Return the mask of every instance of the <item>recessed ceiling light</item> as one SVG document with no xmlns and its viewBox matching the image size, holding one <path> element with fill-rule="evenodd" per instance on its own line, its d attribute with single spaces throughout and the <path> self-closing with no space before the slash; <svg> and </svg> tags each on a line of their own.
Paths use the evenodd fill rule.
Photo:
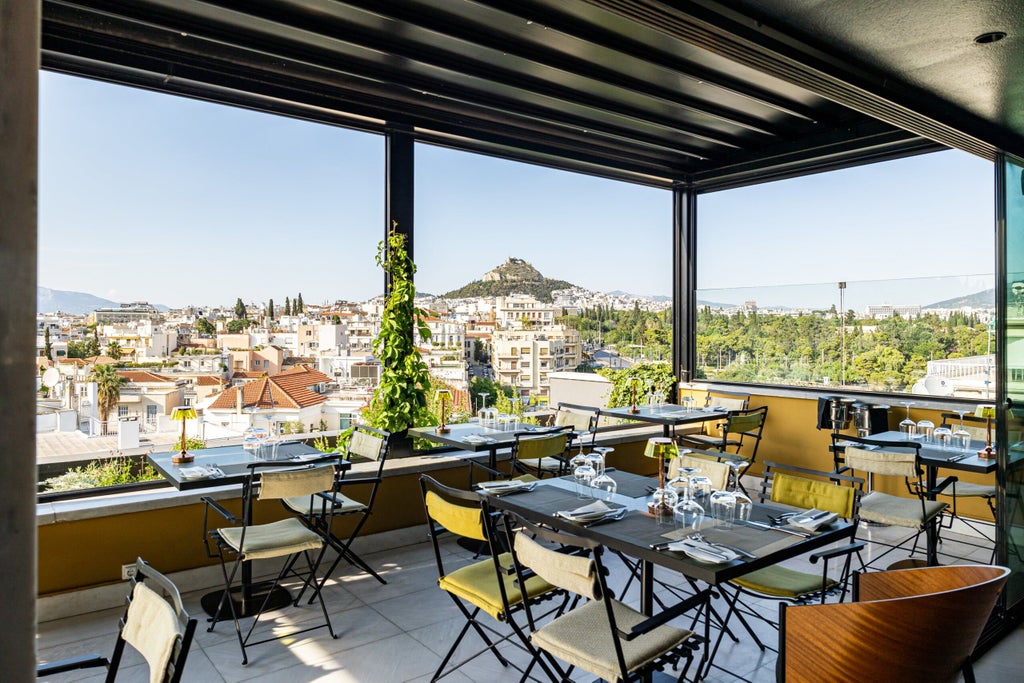
<svg viewBox="0 0 1024 683">
<path fill-rule="evenodd" d="M 974 38 L 974 42 L 977 44 L 988 44 L 997 42 L 1005 38 L 1007 34 L 1001 31 L 994 31 L 981 34 Z"/>
</svg>

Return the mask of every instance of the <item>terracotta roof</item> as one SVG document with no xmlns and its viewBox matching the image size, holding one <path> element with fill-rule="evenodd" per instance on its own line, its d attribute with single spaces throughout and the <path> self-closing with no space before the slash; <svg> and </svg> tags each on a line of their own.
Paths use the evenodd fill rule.
<svg viewBox="0 0 1024 683">
<path fill-rule="evenodd" d="M 138 384 L 149 383 L 175 383 L 175 380 L 149 371 L 130 371 L 117 371 L 117 374 L 125 378 L 126 381 Z"/>
<path fill-rule="evenodd" d="M 195 386 L 223 386 L 226 382 L 224 379 L 218 376 L 208 375 L 198 375 L 195 380 Z"/>
<path fill-rule="evenodd" d="M 253 371 L 237 370 L 232 373 L 232 379 L 254 379 L 266 376 L 266 373 L 262 371 Z"/>
<path fill-rule="evenodd" d="M 299 364 L 272 376 L 276 379 L 284 376 L 299 375 L 305 378 L 310 384 L 314 384 L 322 382 L 334 382 L 333 378 L 317 370 L 306 364 Z"/>
<path fill-rule="evenodd" d="M 237 387 L 227 389 L 216 395 L 209 405 L 209 409 L 222 409 L 235 410 L 240 388 L 242 396 L 242 407 L 246 408 L 253 407 L 259 409 L 286 408 L 302 408 L 326 402 L 327 398 L 306 387 L 305 373 L 281 377 L 286 373 L 281 373 L 272 377 L 264 377 Z"/>
</svg>

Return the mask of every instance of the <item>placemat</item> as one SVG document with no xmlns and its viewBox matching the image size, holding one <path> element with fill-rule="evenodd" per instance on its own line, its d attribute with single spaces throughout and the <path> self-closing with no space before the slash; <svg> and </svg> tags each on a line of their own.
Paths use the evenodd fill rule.
<svg viewBox="0 0 1024 683">
<path fill-rule="evenodd" d="M 717 520 L 710 520 L 702 524 L 700 531 L 704 538 L 711 543 L 720 543 L 736 547 L 762 557 L 791 546 L 802 541 L 801 537 L 770 530 L 738 525 L 729 527 L 721 526 Z M 681 529 L 662 534 L 664 538 L 671 540 L 680 540 L 690 535 L 693 531 L 689 529 Z"/>
</svg>

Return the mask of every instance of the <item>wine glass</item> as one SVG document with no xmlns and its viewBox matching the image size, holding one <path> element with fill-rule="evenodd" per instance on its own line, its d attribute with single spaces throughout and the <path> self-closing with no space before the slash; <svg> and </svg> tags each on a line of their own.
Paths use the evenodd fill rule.
<svg viewBox="0 0 1024 683">
<path fill-rule="evenodd" d="M 712 480 L 708 477 L 701 474 L 695 474 L 690 476 L 689 489 L 691 497 L 704 500 L 709 496 L 714 487 Z"/>
<path fill-rule="evenodd" d="M 741 492 L 734 492 L 734 519 L 737 521 L 748 521 L 752 510 L 753 503 L 750 497 Z"/>
<path fill-rule="evenodd" d="M 608 454 L 616 450 L 612 447 L 604 446 L 596 446 L 591 449 L 597 452 L 602 456 L 602 460 L 606 468 L 607 466 Z"/>
<path fill-rule="evenodd" d="M 908 438 L 914 438 L 916 434 L 917 424 L 910 416 L 910 407 L 916 403 L 909 401 L 904 401 L 900 403 L 906 407 L 906 418 L 899 423 L 899 430 Z"/>
<path fill-rule="evenodd" d="M 727 489 L 730 492 L 736 492 L 741 490 L 739 478 L 740 478 L 739 470 L 747 465 L 746 461 L 741 459 L 731 459 L 724 462 L 730 469 L 728 480 Z"/>
<path fill-rule="evenodd" d="M 691 477 L 701 471 L 696 467 L 687 467 L 679 466 L 677 476 L 667 483 L 669 488 L 682 488 L 684 497 L 692 497 L 690 491 L 690 481 Z"/>
<path fill-rule="evenodd" d="M 952 434 L 952 440 L 953 446 L 967 452 L 971 451 L 971 433 L 967 431 L 964 425 L 964 416 L 969 410 L 958 409 L 954 411 L 959 415 L 960 421 L 960 427 Z"/>
</svg>

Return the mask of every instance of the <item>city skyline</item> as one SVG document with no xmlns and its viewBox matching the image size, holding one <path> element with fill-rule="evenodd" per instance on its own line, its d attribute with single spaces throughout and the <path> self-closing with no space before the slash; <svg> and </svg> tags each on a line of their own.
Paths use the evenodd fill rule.
<svg viewBox="0 0 1024 683">
<path fill-rule="evenodd" d="M 384 226 L 384 150 L 381 136 L 45 72 L 41 73 L 39 284 L 57 290 L 86 291 L 113 301 L 146 300 L 171 306 L 231 306 L 239 295 L 259 301 L 302 293 L 305 301 L 366 300 L 383 291 L 383 276 L 373 260 Z M 994 270 L 991 163 L 952 151 L 700 196 L 697 286 L 702 290 L 988 273 Z M 416 145 L 416 253 L 418 290 L 439 295 L 472 281 L 510 256 L 526 259 L 544 274 L 595 291 L 625 291 L 645 297 L 671 294 L 672 195 L 668 191 L 423 145 Z"/>
</svg>

